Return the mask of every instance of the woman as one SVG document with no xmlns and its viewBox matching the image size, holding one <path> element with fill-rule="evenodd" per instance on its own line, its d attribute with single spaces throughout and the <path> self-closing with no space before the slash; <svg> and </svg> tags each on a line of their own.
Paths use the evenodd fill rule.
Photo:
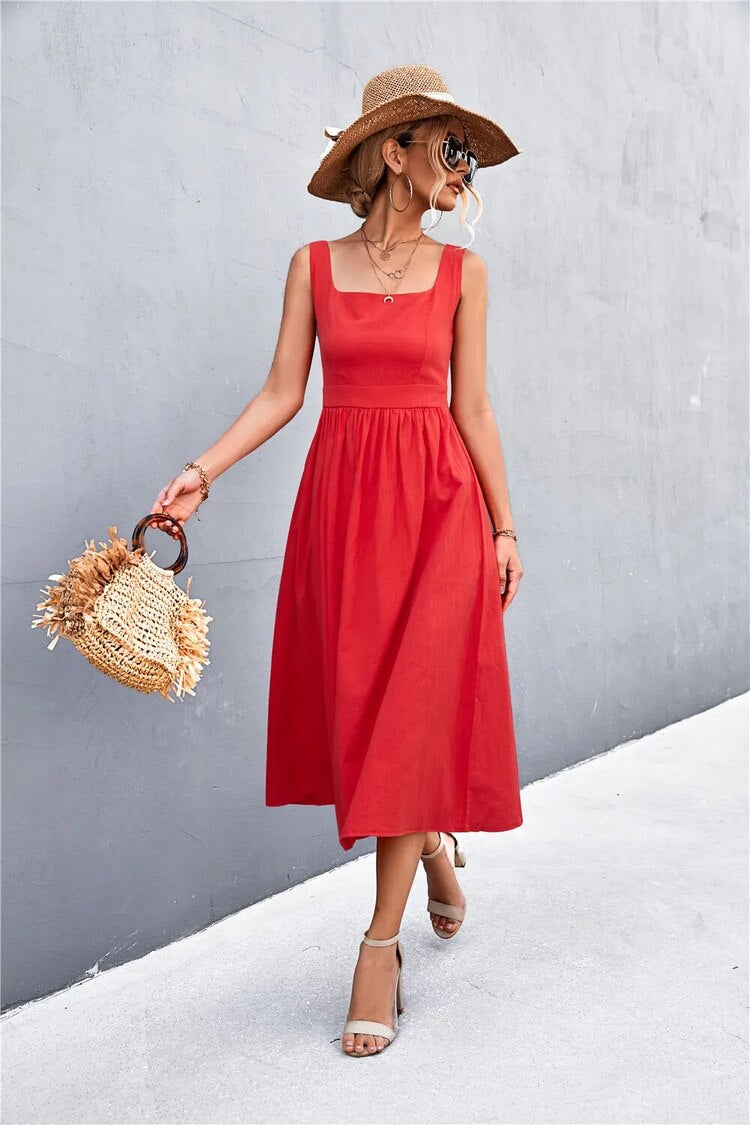
<svg viewBox="0 0 750 1125">
<path fill-rule="evenodd" d="M 471 183 L 477 165 L 497 165 L 520 151 L 495 122 L 455 104 L 440 74 L 430 67 L 406 65 L 378 74 L 365 86 L 361 115 L 349 128 L 325 130 L 331 141 L 308 187 L 312 195 L 347 203 L 364 221 L 357 231 L 331 243 L 319 239 L 297 250 L 291 259 L 278 342 L 269 376 L 261 390 L 223 436 L 161 491 L 151 512 L 166 511 L 183 524 L 197 508 L 215 479 L 283 427 L 301 408 L 317 334 L 323 366 L 323 405 L 293 507 L 280 582 L 271 661 L 266 772 L 266 805 L 334 804 L 341 846 L 348 851 L 357 839 L 376 835 L 376 901 L 355 968 L 341 1048 L 355 1058 L 378 1053 L 394 1039 L 402 1005 L 400 924 L 420 856 L 428 876 L 428 908 L 434 931 L 441 939 L 456 936 L 467 905 L 454 871 L 466 861 L 453 833 L 434 830 L 437 824 L 461 831 L 505 831 L 521 825 L 522 817 L 502 618 L 523 576 L 512 524 L 502 449 L 485 385 L 487 271 L 480 255 L 424 236 L 420 216 L 452 210 L 460 198 L 464 226 L 469 193 L 483 206 Z M 451 403 L 446 400 L 448 363 L 451 368 Z"/>
</svg>

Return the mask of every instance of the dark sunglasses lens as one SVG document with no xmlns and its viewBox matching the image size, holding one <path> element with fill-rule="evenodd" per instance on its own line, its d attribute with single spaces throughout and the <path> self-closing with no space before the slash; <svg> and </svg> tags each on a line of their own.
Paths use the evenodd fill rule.
<svg viewBox="0 0 750 1125">
<path fill-rule="evenodd" d="M 469 167 L 463 178 L 466 183 L 471 183 L 478 166 L 478 160 L 475 153 L 470 150 L 464 151 L 458 139 L 451 134 L 444 142 L 443 150 L 446 162 L 450 168 L 455 168 L 464 159 Z"/>
<path fill-rule="evenodd" d="M 446 162 L 451 168 L 455 167 L 459 160 L 461 149 L 458 139 L 455 136 L 451 135 L 444 141 L 443 150 Z"/>
<path fill-rule="evenodd" d="M 463 180 L 467 183 L 471 183 L 478 167 L 478 160 L 476 156 L 473 152 L 469 151 L 466 154 L 466 159 L 469 166 L 468 172 L 464 174 Z"/>
</svg>

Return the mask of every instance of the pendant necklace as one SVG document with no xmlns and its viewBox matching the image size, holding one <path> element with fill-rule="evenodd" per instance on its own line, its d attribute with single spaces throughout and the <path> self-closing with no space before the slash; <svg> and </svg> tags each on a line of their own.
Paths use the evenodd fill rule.
<svg viewBox="0 0 750 1125">
<path fill-rule="evenodd" d="M 377 278 L 385 290 L 383 283 L 379 276 L 378 271 L 384 274 L 391 279 L 400 282 L 405 275 L 418 246 L 424 236 L 424 231 L 416 240 L 402 240 L 406 241 L 414 241 L 415 245 L 404 267 L 389 271 L 383 270 L 373 262 L 367 243 L 371 242 L 364 233 L 364 224 L 359 228 L 368 258 Z M 394 296 L 385 289 L 386 295 L 383 299 L 384 304 L 394 303 Z M 379 249 L 379 253 L 382 259 L 384 253 L 388 259 L 393 246 L 384 250 Z"/>
<path fill-rule="evenodd" d="M 364 230 L 364 223 L 360 229 L 366 241 L 378 251 L 378 256 L 381 261 L 385 261 L 389 260 L 394 249 L 401 244 L 406 244 L 419 241 L 418 239 L 413 239 L 407 240 L 401 239 L 397 239 L 389 246 L 380 248 L 374 240 L 371 241 Z"/>
</svg>

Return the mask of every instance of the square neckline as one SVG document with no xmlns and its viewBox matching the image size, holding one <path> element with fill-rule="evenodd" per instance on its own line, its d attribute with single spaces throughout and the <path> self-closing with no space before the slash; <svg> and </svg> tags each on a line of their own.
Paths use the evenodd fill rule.
<svg viewBox="0 0 750 1125">
<path fill-rule="evenodd" d="M 345 296 L 377 296 L 384 300 L 386 293 L 382 291 L 339 290 L 333 282 L 331 249 L 329 240 L 322 240 L 326 246 L 327 254 L 328 279 L 331 290 L 338 295 Z M 437 287 L 450 244 L 446 242 L 443 246 L 434 282 L 428 289 L 402 292 L 397 290 L 393 292 L 394 297 L 420 296 L 432 293 Z"/>
</svg>

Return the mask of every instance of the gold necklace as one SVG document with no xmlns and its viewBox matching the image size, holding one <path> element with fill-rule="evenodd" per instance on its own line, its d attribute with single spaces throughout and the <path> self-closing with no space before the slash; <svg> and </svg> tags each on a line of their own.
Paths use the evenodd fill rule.
<svg viewBox="0 0 750 1125">
<path fill-rule="evenodd" d="M 376 269 L 377 269 L 387 277 L 392 280 L 400 280 L 406 270 L 411 259 L 416 251 L 416 246 L 414 251 L 413 251 L 404 267 L 398 267 L 393 270 L 388 270 L 384 269 L 377 264 L 377 262 L 373 262 L 372 256 L 370 254 L 370 259 Z M 419 238 L 417 242 L 422 241 Z"/>
<path fill-rule="evenodd" d="M 418 242 L 420 239 L 396 239 L 390 246 L 380 247 L 374 240 L 370 240 L 365 231 L 363 223 L 360 229 L 366 241 L 377 249 L 381 261 L 385 261 L 389 260 L 392 252 L 399 244 L 407 244 L 411 242 Z"/>
<path fill-rule="evenodd" d="M 424 232 L 415 240 L 416 244 L 404 267 L 389 272 L 381 269 L 373 261 L 367 244 L 370 240 L 366 238 L 363 228 L 360 228 L 368 258 L 378 280 L 385 290 L 386 294 L 384 298 L 384 303 L 394 303 L 394 296 L 388 292 L 378 274 L 378 270 L 393 280 L 400 282 L 405 276 L 409 266 L 419 244 L 424 236 Z"/>
</svg>

